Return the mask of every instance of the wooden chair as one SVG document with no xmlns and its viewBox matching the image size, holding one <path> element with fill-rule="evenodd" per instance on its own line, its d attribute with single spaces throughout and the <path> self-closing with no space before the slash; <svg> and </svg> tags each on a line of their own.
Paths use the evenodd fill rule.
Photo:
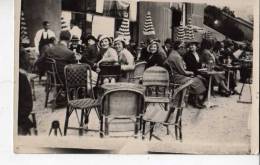
<svg viewBox="0 0 260 165">
<path fill-rule="evenodd" d="M 45 108 L 47 107 L 49 96 L 49 94 L 54 88 L 53 92 L 54 100 L 52 102 L 52 112 L 57 105 L 57 97 L 63 92 L 65 87 L 61 79 L 58 74 L 56 65 L 56 61 L 54 59 L 50 58 L 46 58 L 47 77 L 46 84 L 45 92 L 46 92 L 45 104 Z"/>
<path fill-rule="evenodd" d="M 167 134 L 169 134 L 168 126 L 169 126 L 173 125 L 175 130 L 175 136 L 176 140 L 181 140 L 182 142 L 182 115 L 183 107 L 184 109 L 186 104 L 185 99 L 186 93 L 193 80 L 191 80 L 173 90 L 174 91 L 170 97 L 170 98 L 172 105 L 169 111 L 155 111 L 155 110 L 151 112 L 148 111 L 145 113 L 143 118 L 144 122 L 148 122 L 150 123 L 150 127 L 148 132 L 145 132 L 145 125 L 143 125 L 143 129 L 142 138 L 144 139 L 146 134 L 150 131 L 149 141 L 153 137 L 154 137 L 159 140 L 161 140 L 161 139 L 153 134 L 154 128 L 156 124 L 162 124 L 162 125 L 167 127 Z M 175 115 L 175 119 L 174 121 L 174 117 Z"/>
<path fill-rule="evenodd" d="M 143 74 L 145 69 L 146 63 L 147 62 L 144 61 L 136 63 L 135 67 L 133 71 L 129 73 L 128 78 L 129 82 L 138 83 L 136 84 L 141 84 L 142 82 Z"/>
<path fill-rule="evenodd" d="M 148 111 L 148 107 L 152 112 L 155 107 L 156 109 L 156 104 L 159 109 L 160 110 L 164 111 L 168 111 L 169 109 L 170 98 L 169 97 L 169 74 L 167 70 L 161 67 L 157 66 L 153 66 L 145 70 L 143 74 L 143 84 L 146 88 L 145 97 L 145 107 L 144 112 Z M 146 122 L 144 119 L 143 124 L 143 130 L 145 130 L 145 126 Z M 150 109 L 151 105 L 155 105 L 152 108 L 151 107 Z"/>
<path fill-rule="evenodd" d="M 100 124 L 102 125 L 102 123 L 99 106 L 100 107 L 99 101 L 94 98 L 94 95 L 92 87 L 91 70 L 90 66 L 86 64 L 70 64 L 65 66 L 64 70 L 66 86 L 67 102 L 68 102 L 67 107 L 65 119 L 64 132 L 65 137 L 67 133 L 67 129 L 74 129 L 76 128 L 70 127 L 69 126 L 69 119 L 74 110 L 75 111 L 78 123 L 79 123 L 79 127 L 77 128 L 76 129 L 79 129 L 79 135 L 83 135 L 83 124 L 87 124 L 88 122 L 89 115 L 92 109 L 94 109 L 97 115 L 97 116 L 101 122 Z M 80 120 L 78 114 L 78 109 L 81 113 L 80 118 Z M 88 132 L 91 129 L 87 129 Z"/>
<path fill-rule="evenodd" d="M 137 90 L 124 88 L 120 88 L 120 89 L 111 90 L 106 92 L 105 93 L 102 98 L 102 116 L 104 116 L 104 127 L 104 132 L 106 136 L 109 135 L 109 124 L 113 122 L 111 121 L 118 120 L 126 120 L 131 121 L 133 122 L 135 127 L 134 136 L 137 137 L 138 129 L 138 123 L 139 125 L 141 115 L 143 111 L 144 99 L 143 93 Z"/>
</svg>

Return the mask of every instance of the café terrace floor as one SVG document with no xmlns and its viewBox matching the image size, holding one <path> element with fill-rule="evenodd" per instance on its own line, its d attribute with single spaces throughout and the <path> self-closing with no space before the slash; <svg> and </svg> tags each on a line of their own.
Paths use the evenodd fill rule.
<svg viewBox="0 0 260 165">
<path fill-rule="evenodd" d="M 69 148 L 68 152 L 99 153 L 131 153 L 136 154 L 141 153 L 180 153 L 203 154 L 246 154 L 250 153 L 250 119 L 249 115 L 251 110 L 252 104 L 237 103 L 238 95 L 233 95 L 227 98 L 217 95 L 211 99 L 213 103 L 219 105 L 209 110 L 205 109 L 196 109 L 189 105 L 183 112 L 183 138 L 182 142 L 176 141 L 174 136 L 166 135 L 166 131 L 165 127 L 157 127 L 154 133 L 162 139 L 162 141 L 153 138 L 150 142 L 147 135 L 145 140 L 142 140 L 140 135 L 136 140 L 134 137 L 121 137 L 133 134 L 133 124 L 123 124 L 119 125 L 113 124 L 110 125 L 110 130 L 127 130 L 130 132 L 120 133 L 110 132 L 111 137 L 99 138 L 99 132 L 85 132 L 83 136 L 78 136 L 78 130 L 68 130 L 66 137 L 54 136 L 55 135 L 48 136 L 52 121 L 59 120 L 63 134 L 64 124 L 66 108 L 55 109 L 53 113 L 50 108 L 44 108 L 45 93 L 43 85 L 35 85 L 36 100 L 34 103 L 34 110 L 36 114 L 38 130 L 38 136 L 22 137 L 18 137 L 18 145 L 22 146 L 25 138 L 28 150 L 19 146 L 16 151 L 19 152 L 63 153 L 67 150 L 62 148 Z M 90 119 L 88 127 L 92 129 L 98 129 L 98 120 L 94 111 L 90 115 Z M 249 100 L 249 88 L 246 84 L 241 100 Z M 76 116 L 74 112 L 70 120 L 70 126 L 77 125 Z M 56 149 L 50 150 L 35 150 L 34 146 L 45 146 L 45 148 L 53 147 Z M 237 91 L 240 91 L 242 84 L 238 83 Z"/>
</svg>

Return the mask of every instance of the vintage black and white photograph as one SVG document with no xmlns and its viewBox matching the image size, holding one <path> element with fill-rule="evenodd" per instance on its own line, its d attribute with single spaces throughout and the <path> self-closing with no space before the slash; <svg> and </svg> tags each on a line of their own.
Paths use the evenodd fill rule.
<svg viewBox="0 0 260 165">
<path fill-rule="evenodd" d="M 74 153 L 117 154 L 252 154 L 259 151 L 255 141 L 256 134 L 253 123 L 257 123 L 255 116 L 259 115 L 258 106 L 258 80 L 254 78 L 259 74 L 257 66 L 259 61 L 255 61 L 254 43 L 260 39 L 254 36 L 255 10 L 255 0 L 241 1 L 228 0 L 224 1 L 169 1 L 89 0 L 21 0 L 16 2 L 15 13 L 15 54 L 16 64 L 15 77 L 17 81 L 16 92 L 16 106 L 14 112 L 14 149 L 16 153 Z"/>
</svg>

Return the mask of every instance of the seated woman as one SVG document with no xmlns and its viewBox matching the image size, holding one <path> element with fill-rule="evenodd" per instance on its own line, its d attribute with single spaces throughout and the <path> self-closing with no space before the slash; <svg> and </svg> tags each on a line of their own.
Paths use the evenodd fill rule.
<svg viewBox="0 0 260 165">
<path fill-rule="evenodd" d="M 212 42 L 204 39 L 201 44 L 201 51 L 202 63 L 204 63 L 208 65 L 213 65 L 213 68 L 217 68 L 218 71 L 221 68 L 219 67 L 218 67 L 216 58 L 212 52 L 213 46 Z M 219 90 L 221 94 L 227 97 L 230 96 L 231 92 L 230 91 L 227 87 L 225 81 L 226 83 L 226 79 L 225 75 L 217 74 L 218 75 L 213 75 L 213 82 L 218 85 L 219 85 L 220 89 L 221 90 Z M 212 64 L 209 63 L 213 62 L 212 63 Z"/>
<path fill-rule="evenodd" d="M 201 109 L 201 108 L 205 108 L 205 105 L 203 105 L 204 98 L 206 90 L 206 88 L 200 78 L 196 77 L 193 78 L 189 77 L 193 75 L 193 72 L 185 70 L 184 63 L 182 56 L 185 52 L 184 42 L 176 41 L 173 46 L 174 50 L 173 49 L 164 63 L 165 67 L 170 71 L 168 72 L 172 74 L 171 75 L 170 77 L 172 82 L 176 84 L 183 84 L 192 79 L 194 81 L 193 82 L 190 87 L 190 93 L 193 94 L 194 98 L 193 100 L 195 102 L 193 103 L 194 107 Z"/>
<path fill-rule="evenodd" d="M 102 35 L 99 39 L 98 45 L 100 49 L 101 60 L 98 61 L 96 65 L 99 66 L 101 62 L 102 63 L 106 63 L 104 62 L 113 63 L 117 63 L 118 61 L 118 59 L 117 52 L 111 47 L 112 43 L 112 39 L 105 35 Z"/>
<path fill-rule="evenodd" d="M 146 68 L 153 66 L 163 66 L 164 61 L 166 60 L 167 56 L 166 54 L 157 41 L 153 40 L 151 40 L 150 42 L 149 40 L 148 46 L 141 51 L 141 55 L 139 59 L 141 61 L 147 61 Z"/>
<path fill-rule="evenodd" d="M 99 51 L 101 59 L 95 64 L 97 69 L 96 70 L 99 74 L 98 82 L 97 82 L 99 85 L 105 83 L 109 82 L 109 81 L 106 77 L 103 81 L 102 77 L 101 79 L 100 76 L 101 75 L 107 74 L 103 72 L 109 72 L 109 74 L 110 74 L 116 71 L 113 70 L 115 69 L 117 72 L 117 68 L 107 69 L 107 67 L 111 67 L 111 65 L 113 66 L 118 65 L 118 56 L 116 50 L 111 47 L 112 45 L 112 39 L 109 37 L 105 35 L 103 35 L 99 37 L 98 47 L 100 48 L 100 51 Z M 101 69 L 101 64 L 106 66 L 106 69 L 102 70 Z M 116 81 L 114 78 L 110 80 L 111 82 L 115 82 Z"/>
<path fill-rule="evenodd" d="M 97 44 L 98 40 L 93 36 L 92 35 L 88 35 L 85 40 L 87 46 L 86 47 L 82 54 L 82 57 L 80 61 L 82 63 L 86 63 L 90 65 L 93 70 L 97 69 L 93 66 L 101 59 L 99 52 L 99 50 Z"/>
<path fill-rule="evenodd" d="M 198 69 L 201 69 L 202 67 L 201 59 L 198 53 L 197 52 L 197 44 L 199 44 L 195 41 L 191 42 L 190 41 L 187 45 L 188 51 L 184 56 L 183 58 L 186 64 L 186 68 L 188 71 L 192 71 L 195 75 L 198 75 Z"/>
<path fill-rule="evenodd" d="M 123 79 L 126 79 L 127 77 L 127 72 L 134 70 L 135 65 L 134 60 L 134 58 L 132 54 L 126 49 L 126 45 L 125 41 L 123 37 L 119 37 L 115 39 L 114 44 L 115 49 L 118 55 L 118 61 L 121 66 L 122 76 Z"/>
</svg>

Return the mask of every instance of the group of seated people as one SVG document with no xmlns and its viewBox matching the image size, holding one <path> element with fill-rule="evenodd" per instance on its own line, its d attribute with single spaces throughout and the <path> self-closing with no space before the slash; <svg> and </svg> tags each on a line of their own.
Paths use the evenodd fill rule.
<svg viewBox="0 0 260 165">
<path fill-rule="evenodd" d="M 124 37 L 119 36 L 114 39 L 105 35 L 101 35 L 97 38 L 89 34 L 83 42 L 85 46 L 78 51 L 82 56 L 79 62 L 89 64 L 93 72 L 92 77 L 96 83 L 98 75 L 100 71 L 100 65 L 104 63 L 116 64 L 121 66 L 122 77 L 126 78 L 125 76 L 128 71 L 134 70 L 135 64 L 139 61 L 146 61 L 146 68 L 154 66 L 160 66 L 165 68 L 169 71 L 171 82 L 178 84 L 182 84 L 191 79 L 193 80 L 190 91 L 191 104 L 197 108 L 203 108 L 205 107 L 204 103 L 208 87 L 209 76 L 202 74 L 198 71 L 207 66 L 211 65 L 214 70 L 221 71 L 225 71 L 223 64 L 238 65 L 239 57 L 234 56 L 234 43 L 230 40 L 224 41 L 222 42 L 203 39 L 201 43 L 194 41 L 186 42 L 178 41 L 172 42 L 171 38 L 166 40 L 163 47 L 158 39 L 149 39 L 144 43 L 139 55 L 133 54 L 131 50 L 133 49 L 125 39 Z M 46 70 L 44 61 L 47 57 L 56 59 L 57 71 L 61 80 L 65 85 L 64 67 L 68 64 L 76 63 L 75 51 L 71 50 L 74 46 L 71 46 L 71 35 L 69 31 L 61 31 L 59 41 L 57 43 L 55 39 L 50 39 L 49 43 L 39 57 L 36 62 L 40 74 L 43 74 Z M 227 74 L 222 75 L 220 74 L 213 76 L 213 85 L 217 85 L 221 95 L 227 97 L 233 94 L 239 94 L 236 90 L 236 72 L 232 72 L 229 83 L 229 89 L 227 86 Z"/>
</svg>

